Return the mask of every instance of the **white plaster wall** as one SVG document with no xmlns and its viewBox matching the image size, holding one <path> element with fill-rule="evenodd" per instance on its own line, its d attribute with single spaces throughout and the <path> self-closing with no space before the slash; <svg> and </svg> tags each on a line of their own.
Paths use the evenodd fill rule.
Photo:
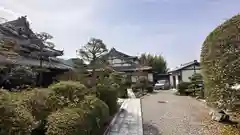
<svg viewBox="0 0 240 135">
<path fill-rule="evenodd" d="M 190 77 L 194 74 L 194 70 L 182 70 L 182 81 L 187 82 L 191 81 L 189 79 L 189 77 Z M 196 70 L 196 73 L 200 73 L 200 70 Z"/>
<path fill-rule="evenodd" d="M 131 66 L 131 64 L 127 63 L 123 63 L 122 66 Z"/>
<path fill-rule="evenodd" d="M 112 63 L 114 64 L 117 63 L 122 63 L 124 61 L 120 59 L 113 59 Z"/>
<path fill-rule="evenodd" d="M 151 82 L 153 82 L 153 74 L 152 73 L 148 73 L 148 80 Z"/>
<path fill-rule="evenodd" d="M 137 76 L 131 76 L 131 78 L 132 82 L 136 82 L 137 80 Z"/>
<path fill-rule="evenodd" d="M 121 59 L 114 58 L 113 60 L 109 59 L 108 61 L 110 65 L 117 67 L 118 66 L 131 66 L 131 64 L 130 64 L 125 61 Z"/>
<path fill-rule="evenodd" d="M 173 86 L 173 77 L 174 76 L 170 75 L 170 85 Z"/>
<path fill-rule="evenodd" d="M 179 84 L 178 75 L 175 75 L 176 81 L 176 86 Z"/>
</svg>

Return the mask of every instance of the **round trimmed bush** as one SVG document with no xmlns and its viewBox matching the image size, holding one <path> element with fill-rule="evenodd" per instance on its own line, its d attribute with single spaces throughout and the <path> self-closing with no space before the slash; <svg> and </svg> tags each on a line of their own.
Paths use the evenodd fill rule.
<svg viewBox="0 0 240 135">
<path fill-rule="evenodd" d="M 96 87 L 97 93 L 97 97 L 101 100 L 105 102 L 108 106 L 109 107 L 110 115 L 112 115 L 116 113 L 118 106 L 117 102 L 118 96 L 118 92 L 116 86 L 117 88 L 117 84 L 110 84 L 106 82 L 103 82 L 99 84 Z"/>
<path fill-rule="evenodd" d="M 177 87 L 179 94 L 184 95 L 187 93 L 187 90 L 191 84 L 190 82 L 180 82 L 177 86 Z"/>
<path fill-rule="evenodd" d="M 89 90 L 82 84 L 78 82 L 70 81 L 61 81 L 61 82 L 54 84 L 50 86 L 49 85 L 49 89 L 53 90 L 54 91 L 56 96 L 61 98 L 61 100 L 66 102 L 67 103 L 79 103 L 83 98 L 84 100 L 84 96 L 89 93 Z"/>
<path fill-rule="evenodd" d="M 33 128 L 34 129 L 37 125 L 37 124 L 34 119 L 30 112 L 21 105 L 21 103 L 14 99 L 16 97 L 5 91 L 3 92 L 1 92 L 0 101 L 0 134 L 9 135 L 11 134 L 16 135 L 14 134 L 21 135 L 30 135 Z"/>
<path fill-rule="evenodd" d="M 82 128 L 82 125 L 84 125 L 85 119 L 84 113 L 82 109 L 78 108 L 65 108 L 55 112 L 48 116 L 47 123 L 47 130 L 46 134 L 49 135 L 77 135 L 77 134 L 81 135 L 85 135 L 87 131 L 85 131 L 85 128 Z"/>
<path fill-rule="evenodd" d="M 108 121 L 109 115 L 109 108 L 106 103 L 99 99 L 94 96 L 85 96 L 85 100 L 81 103 L 82 105 L 83 110 L 85 110 L 87 115 L 87 121 L 90 128 L 90 130 L 89 130 L 92 135 L 98 135 L 102 130 L 103 129 L 103 125 Z"/>
<path fill-rule="evenodd" d="M 201 54 L 201 59 L 202 73 L 204 81 L 205 89 L 205 94 L 209 103 L 216 103 L 217 101 L 224 100 L 230 96 L 229 93 L 228 88 L 237 83 L 240 84 L 240 15 L 237 15 L 232 18 L 226 21 L 226 22 L 219 26 L 208 36 L 203 44 Z"/>
<path fill-rule="evenodd" d="M 49 96 L 51 92 L 47 89 L 33 89 L 29 91 L 24 91 L 20 93 L 19 94 L 20 97 L 19 98 L 22 103 L 22 105 L 26 107 L 32 114 L 35 118 L 37 120 L 42 120 L 46 118 L 49 113 L 56 109 L 51 108 L 51 106 L 49 105 L 51 101 L 49 100 Z"/>
<path fill-rule="evenodd" d="M 109 116 L 109 111 L 107 106 L 104 102 L 93 96 L 86 96 L 84 100 L 73 108 L 71 107 L 65 108 L 53 113 L 48 117 L 47 122 L 48 120 L 47 127 L 47 135 L 90 135 L 88 134 L 94 135 L 98 135 L 101 130 L 103 124 L 107 119 Z"/>
</svg>

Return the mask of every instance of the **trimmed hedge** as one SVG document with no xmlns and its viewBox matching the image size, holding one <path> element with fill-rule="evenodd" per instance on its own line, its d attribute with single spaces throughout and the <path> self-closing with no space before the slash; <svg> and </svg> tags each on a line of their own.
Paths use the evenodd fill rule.
<svg viewBox="0 0 240 135">
<path fill-rule="evenodd" d="M 49 97 L 51 93 L 52 92 L 47 89 L 33 89 L 29 91 L 24 91 L 20 93 L 18 93 L 19 99 L 20 100 L 22 105 L 34 116 L 36 120 L 42 120 L 46 118 L 52 111 L 56 110 L 56 109 L 51 107 L 50 104 L 52 101 L 49 100 Z"/>
<path fill-rule="evenodd" d="M 101 131 L 104 124 L 109 118 L 109 108 L 107 104 L 103 101 L 97 98 L 95 93 L 93 94 L 83 85 L 77 82 L 68 81 L 64 81 L 50 86 L 49 89 L 37 89 L 27 90 L 20 92 L 9 92 L 5 90 L 0 90 L 0 134 L 13 135 L 17 134 L 18 135 L 46 135 L 72 135 L 76 134 L 87 135 L 98 135 Z M 111 100 L 104 100 L 112 107 L 114 103 L 110 103 Z M 103 96 L 104 91 L 100 94 Z"/>
<path fill-rule="evenodd" d="M 178 91 L 180 94 L 181 95 L 186 95 L 187 93 L 187 91 L 189 87 L 191 84 L 190 82 L 180 82 L 177 86 Z"/>
<path fill-rule="evenodd" d="M 37 124 L 30 112 L 28 112 L 28 110 L 22 106 L 20 102 L 18 102 L 15 98 L 15 96 L 13 96 L 8 92 L 1 89 L 0 100 L 0 134 L 7 135 L 30 135 L 32 130 L 36 127 Z"/>
<path fill-rule="evenodd" d="M 208 103 L 214 105 L 217 101 L 222 101 L 226 103 L 229 97 L 230 97 L 229 93 L 228 88 L 235 84 L 240 84 L 240 46 L 239 48 L 240 40 L 240 15 L 236 15 L 221 25 L 211 32 L 204 42 L 202 47 L 201 56 L 201 60 L 202 72 L 204 80 L 205 92 L 207 99 Z"/>
<path fill-rule="evenodd" d="M 109 112 L 109 108 L 106 103 L 94 96 L 85 96 L 85 98 L 83 102 L 81 103 L 82 107 L 81 108 L 86 111 L 87 117 L 87 119 L 86 119 L 89 125 L 89 130 L 92 135 L 97 135 L 103 130 L 103 126 L 107 120 L 108 120 L 110 116 Z"/>
<path fill-rule="evenodd" d="M 61 101 L 64 106 L 73 103 L 78 103 L 83 99 L 86 94 L 89 94 L 89 90 L 82 84 L 78 82 L 70 81 L 61 81 L 61 82 L 54 84 L 50 86 L 49 85 L 49 89 L 53 90 L 57 98 L 61 98 L 58 100 Z"/>
<path fill-rule="evenodd" d="M 48 116 L 47 123 L 47 130 L 46 135 L 75 135 L 80 134 L 78 135 L 83 135 L 88 131 L 85 131 L 85 128 L 82 128 L 82 124 L 84 123 L 86 118 L 85 117 L 84 112 L 82 109 L 78 108 L 65 108 L 55 112 Z"/>
<path fill-rule="evenodd" d="M 64 108 L 50 115 L 47 120 L 48 121 L 47 126 L 47 135 L 90 135 L 88 134 L 94 135 L 98 135 L 101 129 L 104 122 L 108 119 L 109 115 L 109 113 L 107 105 L 102 101 L 93 96 L 86 96 L 84 101 L 80 104 L 78 105 L 74 108 Z"/>
<path fill-rule="evenodd" d="M 118 85 L 117 84 L 113 84 L 108 80 L 110 79 L 106 78 L 102 80 L 101 83 L 97 84 L 96 89 L 97 93 L 97 97 L 103 101 L 108 105 L 110 113 L 110 115 L 112 115 L 116 113 L 118 108 L 117 100 L 118 98 L 118 93 L 117 89 Z"/>
</svg>

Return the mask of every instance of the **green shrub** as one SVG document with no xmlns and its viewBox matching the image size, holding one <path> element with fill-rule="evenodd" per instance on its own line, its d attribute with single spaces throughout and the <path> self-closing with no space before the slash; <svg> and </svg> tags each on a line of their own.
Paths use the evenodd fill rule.
<svg viewBox="0 0 240 135">
<path fill-rule="evenodd" d="M 239 135 L 240 133 L 240 125 L 225 125 L 223 126 L 222 126 L 220 131 L 221 135 Z"/>
<path fill-rule="evenodd" d="M 62 101 L 58 98 L 56 97 L 54 92 L 48 89 L 32 89 L 32 90 L 20 92 L 18 95 L 22 105 L 31 113 L 38 122 L 39 123 L 38 125 L 32 132 L 33 135 L 43 135 L 46 131 L 46 120 L 47 116 L 53 112 L 64 106 L 59 105 Z M 56 98 L 53 98 L 54 97 Z"/>
<path fill-rule="evenodd" d="M 133 86 L 131 87 L 134 93 L 135 92 L 139 92 L 141 88 L 139 84 L 140 83 L 136 83 L 131 85 Z"/>
<path fill-rule="evenodd" d="M 85 129 L 87 128 L 83 127 L 86 119 L 86 117 L 84 112 L 85 111 L 79 108 L 65 108 L 55 112 L 48 116 L 47 123 L 47 130 L 46 134 L 49 135 L 86 135 L 87 131 Z"/>
<path fill-rule="evenodd" d="M 98 135 L 100 130 L 101 130 L 103 124 L 108 117 L 109 115 L 108 107 L 107 106 L 104 102 L 93 96 L 86 96 L 84 101 L 79 104 L 74 107 L 76 108 L 65 108 L 58 111 L 52 114 L 48 117 L 47 130 L 47 135 L 94 135 Z"/>
<path fill-rule="evenodd" d="M 36 85 L 37 77 L 37 72 L 32 69 L 31 67 L 23 66 L 15 66 L 13 67 L 4 69 L 2 74 L 3 74 L 4 78 L 3 76 L 2 80 L 3 78 L 2 83 L 3 81 L 2 85 L 7 89 L 18 88 L 18 91 L 20 88 L 24 88 L 28 86 L 34 86 Z"/>
<path fill-rule="evenodd" d="M 154 91 L 154 89 L 153 85 L 149 84 L 146 89 L 147 89 L 148 93 L 150 93 Z"/>
<path fill-rule="evenodd" d="M 115 114 L 117 110 L 118 107 L 117 102 L 118 96 L 118 92 L 116 86 L 117 88 L 117 84 L 112 84 L 108 82 L 108 79 L 104 79 L 106 80 L 101 82 L 102 83 L 97 84 L 96 88 L 97 92 L 97 97 L 103 101 L 108 105 L 110 112 L 111 115 Z"/>
<path fill-rule="evenodd" d="M 80 81 L 81 80 L 81 76 L 77 73 L 79 72 L 73 71 L 67 71 L 69 72 L 64 72 L 64 73 L 57 76 L 56 79 L 62 81 Z"/>
<path fill-rule="evenodd" d="M 126 77 L 124 75 L 114 72 L 110 72 L 110 74 L 109 72 L 107 76 L 105 73 L 105 76 L 100 77 L 101 81 L 103 79 L 103 80 L 105 79 L 106 80 L 107 79 L 109 84 L 113 84 L 116 86 L 114 86 L 116 89 L 118 93 L 118 97 L 122 98 L 126 98 L 128 97 L 127 95 L 127 91 L 128 85 L 126 81 L 127 81 Z M 100 81 L 99 81 L 100 84 L 102 82 Z"/>
<path fill-rule="evenodd" d="M 57 76 L 56 79 L 59 81 L 73 81 L 80 82 L 80 83 L 85 85 L 85 86 L 89 88 L 90 87 L 89 84 L 89 80 L 88 73 L 83 71 L 67 71 L 69 72 L 64 72 L 64 73 Z"/>
<path fill-rule="evenodd" d="M 204 97 L 203 86 L 203 82 L 202 75 L 198 73 L 193 74 L 190 78 L 189 76 L 190 82 L 191 83 L 188 87 L 187 93 L 191 96 L 200 96 L 202 98 Z"/>
<path fill-rule="evenodd" d="M 240 34 L 239 30 L 240 24 L 240 15 L 235 16 L 216 28 L 215 30 L 211 32 L 204 42 L 202 47 L 201 56 L 201 62 L 202 72 L 204 80 L 204 85 L 206 89 L 205 93 L 207 97 L 208 102 L 213 104 L 219 101 L 226 103 L 229 98 L 230 98 L 228 88 L 235 84 L 240 84 L 240 55 L 239 51 L 240 51 L 239 45 L 240 39 Z"/>
<path fill-rule="evenodd" d="M 5 91 L 3 92 L 1 92 L 0 101 L 0 134 L 7 135 L 29 135 L 31 134 L 31 130 L 35 128 L 37 124 L 34 119 L 30 112 L 21 105 L 21 103 L 16 100 L 15 101 L 15 96 L 13 96 L 9 93 Z"/>
<path fill-rule="evenodd" d="M 47 89 L 33 89 L 29 91 L 24 91 L 20 93 L 17 94 L 21 97 L 19 97 L 19 101 L 20 99 L 22 104 L 29 112 L 31 112 L 33 116 L 34 116 L 36 120 L 41 120 L 45 119 L 50 112 L 56 110 L 52 108 L 49 105 L 51 101 L 49 100 L 49 96 L 51 92 Z"/>
<path fill-rule="evenodd" d="M 99 99 L 94 96 L 86 96 L 84 100 L 81 104 L 82 106 L 81 108 L 87 112 L 87 121 L 89 125 L 88 127 L 90 127 L 89 130 L 89 132 L 93 135 L 98 135 L 99 133 L 103 128 L 103 126 L 107 121 L 109 117 L 109 108 L 106 103 Z"/>
<path fill-rule="evenodd" d="M 177 86 L 178 91 L 181 95 L 185 95 L 188 88 L 191 83 L 189 82 L 180 82 Z"/>
<path fill-rule="evenodd" d="M 121 98 L 128 98 L 128 95 L 127 88 L 129 88 L 123 85 L 120 86 L 118 92 L 119 90 L 118 94 L 119 92 L 118 97 Z"/>
<path fill-rule="evenodd" d="M 78 82 L 70 81 L 61 81 L 61 82 L 54 84 L 50 86 L 49 85 L 49 89 L 53 90 L 55 93 L 56 97 L 63 101 L 64 103 L 62 104 L 66 105 L 70 103 L 78 103 L 83 99 L 86 94 L 89 94 L 89 90 L 82 84 Z"/>
<path fill-rule="evenodd" d="M 132 85 L 133 92 L 137 92 L 141 91 L 142 92 L 147 89 L 148 85 L 149 87 L 149 82 L 146 78 L 142 77 L 143 78 L 139 78 L 136 83 Z"/>
</svg>

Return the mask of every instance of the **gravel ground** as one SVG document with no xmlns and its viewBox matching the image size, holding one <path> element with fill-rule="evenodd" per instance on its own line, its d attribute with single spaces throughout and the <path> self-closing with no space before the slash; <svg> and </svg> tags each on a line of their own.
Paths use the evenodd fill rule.
<svg viewBox="0 0 240 135">
<path fill-rule="evenodd" d="M 190 97 L 173 95 L 173 91 L 169 90 L 165 91 L 156 92 L 150 95 L 142 97 L 142 109 L 143 115 L 144 131 L 144 135 L 219 135 L 219 126 L 215 123 L 210 121 L 210 117 L 208 116 L 209 110 L 206 105 Z"/>
</svg>

